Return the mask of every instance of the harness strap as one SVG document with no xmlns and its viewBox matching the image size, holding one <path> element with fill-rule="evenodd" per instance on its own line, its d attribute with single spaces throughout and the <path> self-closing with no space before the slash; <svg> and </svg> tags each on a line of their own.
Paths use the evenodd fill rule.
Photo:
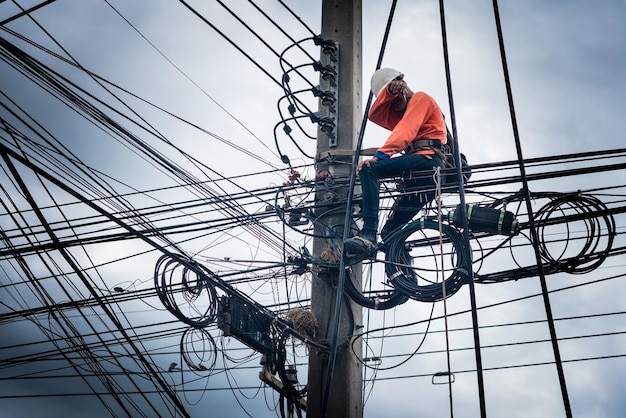
<svg viewBox="0 0 626 418">
<path fill-rule="evenodd" d="M 429 150 L 434 151 L 434 156 L 438 157 L 444 164 L 446 160 L 446 156 L 442 149 L 442 144 L 441 140 L 433 139 L 416 139 L 410 143 L 405 152 L 407 154 L 412 154 L 418 151 L 425 150 Z"/>
<path fill-rule="evenodd" d="M 434 149 L 432 148 L 438 149 L 442 148 L 442 144 L 441 140 L 435 139 L 416 139 L 410 143 L 408 149 L 410 153 L 414 152 L 415 150 L 426 149 Z"/>
</svg>

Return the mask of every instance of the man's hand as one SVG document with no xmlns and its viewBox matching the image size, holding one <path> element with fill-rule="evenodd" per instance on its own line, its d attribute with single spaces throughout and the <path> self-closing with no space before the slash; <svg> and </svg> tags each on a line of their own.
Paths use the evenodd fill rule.
<svg viewBox="0 0 626 418">
<path fill-rule="evenodd" d="M 393 103 L 393 108 L 397 110 L 402 111 L 406 108 L 408 102 L 407 97 L 411 93 L 405 81 L 401 79 L 395 79 L 390 81 L 388 85 L 388 89 L 391 94 L 397 95 L 397 96 Z"/>
<path fill-rule="evenodd" d="M 389 81 L 388 88 L 389 92 L 394 95 L 402 93 L 404 89 L 407 85 L 405 81 L 401 79 L 400 80 L 396 79 Z"/>
<path fill-rule="evenodd" d="M 357 167 L 356 171 L 357 175 L 359 174 L 365 164 L 366 165 L 369 167 L 371 163 L 380 160 L 376 157 L 372 157 L 372 158 L 360 161 Z"/>
</svg>

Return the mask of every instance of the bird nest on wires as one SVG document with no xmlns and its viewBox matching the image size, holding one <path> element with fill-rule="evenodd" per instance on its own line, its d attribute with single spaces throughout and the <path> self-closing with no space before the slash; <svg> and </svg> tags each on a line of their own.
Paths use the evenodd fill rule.
<svg viewBox="0 0 626 418">
<path fill-rule="evenodd" d="M 312 340 L 316 340 L 319 333 L 319 326 L 317 320 L 311 311 L 299 308 L 294 308 L 284 313 L 284 317 L 292 324 L 296 332 L 307 337 Z"/>
</svg>

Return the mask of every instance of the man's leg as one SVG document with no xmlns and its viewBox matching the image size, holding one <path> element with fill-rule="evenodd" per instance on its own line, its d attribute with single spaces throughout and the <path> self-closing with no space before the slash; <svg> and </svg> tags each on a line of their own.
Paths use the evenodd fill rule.
<svg viewBox="0 0 626 418">
<path fill-rule="evenodd" d="M 344 248 L 349 252 L 355 254 L 366 254 L 372 249 L 376 242 L 376 238 L 378 227 L 379 200 L 380 196 L 379 185 L 379 180 L 388 178 L 401 177 L 406 177 L 410 175 L 411 171 L 431 168 L 436 162 L 423 155 L 411 154 L 403 156 L 374 162 L 368 166 L 364 166 L 359 175 L 361 183 L 362 195 L 362 202 L 361 207 L 364 226 L 357 236 L 349 239 L 344 242 Z"/>
<path fill-rule="evenodd" d="M 377 161 L 363 167 L 359 174 L 362 192 L 361 213 L 363 221 L 363 227 L 356 236 L 350 238 L 344 241 L 344 250 L 349 253 L 356 255 L 364 255 L 370 252 L 376 243 L 376 239 L 378 227 L 379 195 L 380 195 L 379 184 L 379 172 L 375 169 L 376 165 L 385 161 Z"/>
<path fill-rule="evenodd" d="M 411 221 L 416 214 L 419 213 L 426 204 L 432 200 L 432 192 L 428 192 L 412 193 L 403 195 L 397 198 L 392 207 L 387 220 L 382 229 L 381 234 L 382 239 L 385 240 L 395 231 Z"/>
</svg>

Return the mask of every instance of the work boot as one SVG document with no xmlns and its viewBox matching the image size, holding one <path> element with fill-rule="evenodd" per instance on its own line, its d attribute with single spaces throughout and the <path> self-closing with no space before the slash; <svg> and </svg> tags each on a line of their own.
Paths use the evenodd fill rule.
<svg viewBox="0 0 626 418">
<path fill-rule="evenodd" d="M 377 232 L 368 228 L 363 228 L 357 235 L 351 238 L 344 241 L 344 247 L 345 251 L 351 254 L 356 255 L 364 255 L 370 252 L 376 244 L 376 236 Z"/>
</svg>

